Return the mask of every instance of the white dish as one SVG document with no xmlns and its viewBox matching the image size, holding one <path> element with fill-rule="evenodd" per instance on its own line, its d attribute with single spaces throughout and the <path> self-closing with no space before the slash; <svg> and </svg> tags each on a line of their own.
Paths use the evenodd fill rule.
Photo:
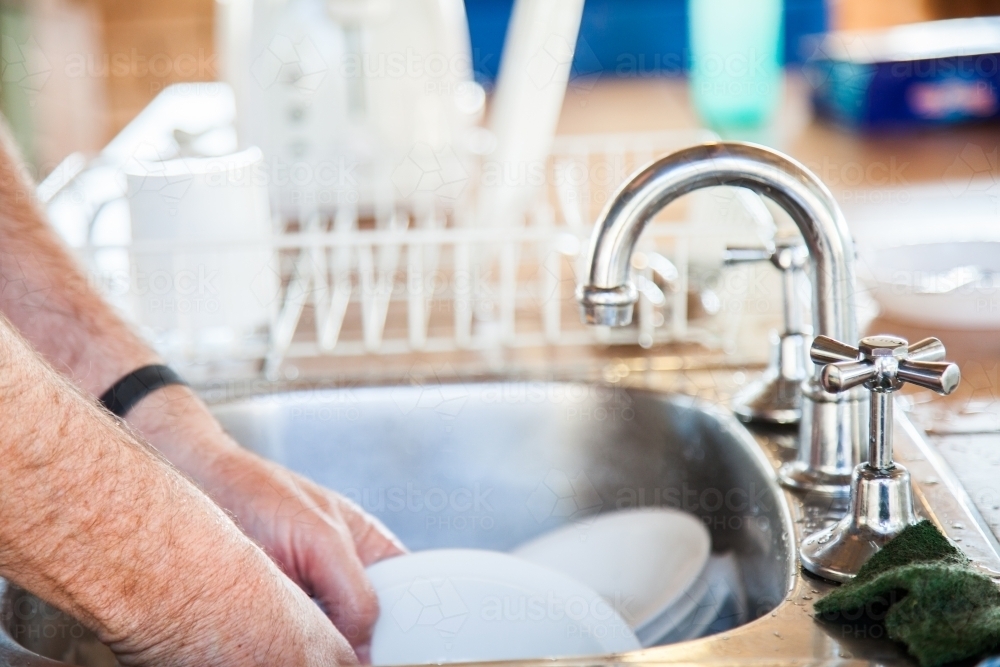
<svg viewBox="0 0 1000 667">
<path fill-rule="evenodd" d="M 693 590 L 708 562 L 711 548 L 711 538 L 703 523 L 690 514 L 666 508 L 647 508 L 603 514 L 590 521 L 564 527 L 522 545 L 512 552 L 516 556 L 564 573 L 594 589 L 615 606 L 639 637 L 656 639 L 669 632 L 672 623 L 682 620 L 705 594 L 706 590 Z"/>
<path fill-rule="evenodd" d="M 874 296 L 885 315 L 893 319 L 924 325 L 953 329 L 990 330 L 1000 328 L 1000 241 L 962 241 L 957 242 L 924 243 L 875 249 L 864 253 L 864 263 L 874 287 Z"/>
<path fill-rule="evenodd" d="M 425 551 L 383 561 L 368 568 L 368 574 L 378 596 L 381 614 L 374 628 L 371 650 L 372 665 L 442 663 L 523 659 L 620 653 L 641 648 L 632 630 L 598 593 L 565 575 L 506 554 L 476 550 L 454 549 Z"/>
<path fill-rule="evenodd" d="M 673 643 L 702 637 L 714 626 L 720 631 L 741 625 L 748 620 L 746 596 L 738 575 L 738 566 L 731 553 L 711 557 L 697 584 L 692 589 L 704 590 L 702 597 L 691 607 L 686 616 L 676 623 L 665 633 L 639 637 L 642 644 L 648 646 Z M 706 582 L 707 586 L 701 587 L 700 582 Z"/>
<path fill-rule="evenodd" d="M 640 626 L 634 629 L 641 645 L 647 647 L 694 638 L 691 634 L 690 629 L 701 609 L 707 604 L 712 592 L 707 566 L 694 582 L 671 604 L 663 608 L 654 616 Z"/>
</svg>

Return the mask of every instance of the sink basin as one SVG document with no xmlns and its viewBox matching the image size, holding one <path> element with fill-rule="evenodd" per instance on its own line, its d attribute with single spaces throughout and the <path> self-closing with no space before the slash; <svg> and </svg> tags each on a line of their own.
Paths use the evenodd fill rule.
<svg viewBox="0 0 1000 667">
<path fill-rule="evenodd" d="M 770 466 L 749 433 L 729 416 L 692 398 L 582 384 L 544 383 L 483 383 L 426 387 L 368 388 L 303 392 L 251 399 L 216 407 L 215 414 L 240 443 L 347 496 L 384 522 L 412 550 L 451 547 L 509 550 L 544 532 L 604 512 L 642 506 L 669 505 L 702 517 L 711 532 L 715 551 L 734 551 L 749 586 L 748 598 L 756 616 L 770 611 L 785 594 L 793 555 L 783 538 L 787 511 Z"/>
<path fill-rule="evenodd" d="M 829 590 L 830 584 L 800 574 L 796 546 L 802 535 L 834 520 L 842 510 L 836 503 L 789 492 L 777 486 L 775 470 L 792 452 L 776 444 L 790 432 L 750 432 L 725 409 L 680 393 L 567 382 L 498 381 L 469 384 L 319 389 L 257 395 L 214 405 L 214 413 L 241 444 L 348 496 L 384 522 L 411 549 L 466 547 L 508 550 L 541 533 L 603 513 L 644 506 L 671 506 L 703 519 L 712 536 L 713 551 L 731 554 L 746 592 L 741 628 L 715 624 L 713 636 L 636 653 L 634 659 L 689 663 L 729 655 L 735 661 L 794 656 L 802 661 L 853 656 L 890 663 L 908 661 L 893 644 L 843 636 L 812 619 L 810 600 Z M 113 657 L 79 625 L 17 588 L 0 588 L 0 611 L 6 633 L 0 632 L 0 665 L 52 665 L 37 655 L 82 666 L 114 665 Z M 920 514 L 963 527 L 966 552 L 989 567 L 1000 567 L 993 535 L 973 530 L 982 524 L 970 502 L 913 426 L 902 417 L 896 436 L 898 456 L 912 472 Z"/>
</svg>

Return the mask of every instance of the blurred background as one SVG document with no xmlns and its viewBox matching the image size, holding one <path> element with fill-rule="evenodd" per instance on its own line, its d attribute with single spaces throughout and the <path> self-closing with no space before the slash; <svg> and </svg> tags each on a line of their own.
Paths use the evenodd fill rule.
<svg viewBox="0 0 1000 667">
<path fill-rule="evenodd" d="M 802 242 L 785 215 L 752 194 L 721 188 L 698 193 L 658 215 L 632 263 L 641 297 L 635 321 L 622 331 L 582 326 L 574 299 L 594 221 L 617 187 L 646 162 L 680 148 L 719 138 L 760 142 L 790 155 L 815 172 L 837 197 L 859 248 L 863 319 L 891 315 L 933 332 L 956 328 L 948 348 L 1000 356 L 1000 338 L 979 335 L 999 328 L 1000 189 L 998 175 L 1000 81 L 1000 2 L 987 0 L 465 0 L 0 0 L 0 108 L 17 137 L 52 222 L 85 263 L 95 285 L 193 380 L 262 375 L 272 379 L 336 373 L 397 375 L 423 360 L 480 370 L 575 367 L 603 354 L 694 354 L 752 368 L 769 359 L 768 330 L 810 322 L 807 275 L 783 276 L 767 260 L 770 249 Z M 729 246 L 755 249 L 756 254 L 726 254 Z"/>
<path fill-rule="evenodd" d="M 3 73 L 0 77 L 0 106 L 14 129 L 26 156 L 42 177 L 73 151 L 98 151 L 168 85 L 187 81 L 214 81 L 223 73 L 218 54 L 221 18 L 230 0 L 130 0 L 3 0 L 0 4 Z M 682 77 L 688 68 L 687 0 L 587 0 L 583 16 L 574 68 L 577 75 L 605 78 Z M 785 0 L 783 49 L 786 63 L 802 62 L 801 37 L 829 30 L 864 30 L 938 19 L 1000 14 L 1000 4 L 994 0 L 887 0 L 879 3 L 860 0 Z M 488 86 L 495 80 L 513 0 L 466 0 L 475 78 Z"/>
</svg>

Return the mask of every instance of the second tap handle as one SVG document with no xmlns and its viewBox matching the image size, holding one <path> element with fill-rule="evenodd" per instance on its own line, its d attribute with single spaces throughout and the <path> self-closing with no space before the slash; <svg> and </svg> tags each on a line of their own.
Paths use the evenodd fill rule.
<svg viewBox="0 0 1000 667">
<path fill-rule="evenodd" d="M 897 373 L 899 379 L 934 391 L 940 394 L 945 395 L 952 393 L 959 384 L 961 377 L 960 369 L 956 364 L 945 362 L 938 362 L 905 360 L 899 363 Z"/>
<path fill-rule="evenodd" d="M 859 385 L 873 378 L 877 372 L 875 365 L 866 361 L 852 361 L 829 364 L 824 367 L 820 377 L 821 384 L 826 391 L 833 393 L 839 393 Z"/>
<path fill-rule="evenodd" d="M 818 364 L 827 364 L 848 361 L 857 361 L 861 351 L 857 348 L 823 335 L 818 335 L 814 339 L 810 349 L 810 355 L 813 361 Z"/>
</svg>

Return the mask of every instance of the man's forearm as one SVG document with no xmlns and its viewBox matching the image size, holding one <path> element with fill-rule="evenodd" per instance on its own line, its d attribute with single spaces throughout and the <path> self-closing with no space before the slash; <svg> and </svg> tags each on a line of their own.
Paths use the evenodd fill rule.
<svg viewBox="0 0 1000 667">
<path fill-rule="evenodd" d="M 47 367 L 5 323 L 0 320 L 0 419 L 4 424 L 0 438 L 0 574 L 58 606 L 94 630 L 126 663 L 168 665 L 298 664 L 290 649 L 309 652 L 311 640 L 331 651 L 321 664 L 350 659 L 349 651 L 332 649 L 327 637 L 293 636 L 303 628 L 333 630 L 310 602 L 213 503 L 148 447 L 142 444 Z M 286 633 L 292 636 L 287 655 L 271 655 L 266 644 L 283 645 L 274 638 Z M 259 627 L 262 615 L 271 627 Z M 254 599 L 255 606 L 238 603 Z"/>
<path fill-rule="evenodd" d="M 90 395 L 99 396 L 125 374 L 161 359 L 103 300 L 43 216 L 36 203 L 32 184 L 21 172 L 20 161 L 4 127 L 0 121 L 0 310 L 46 360 Z M 187 388 L 171 387 L 146 400 L 130 416 L 130 422 L 158 449 L 198 483 L 210 488 L 205 463 L 234 443 L 226 437 L 200 400 Z"/>
<path fill-rule="evenodd" d="M 119 378 L 137 367 L 158 361 L 157 356 L 114 312 L 100 297 L 54 231 L 45 221 L 37 205 L 33 185 L 25 175 L 16 150 L 0 118 L 0 309 L 11 322 L 56 369 L 63 372 L 88 393 L 100 395 Z"/>
</svg>

